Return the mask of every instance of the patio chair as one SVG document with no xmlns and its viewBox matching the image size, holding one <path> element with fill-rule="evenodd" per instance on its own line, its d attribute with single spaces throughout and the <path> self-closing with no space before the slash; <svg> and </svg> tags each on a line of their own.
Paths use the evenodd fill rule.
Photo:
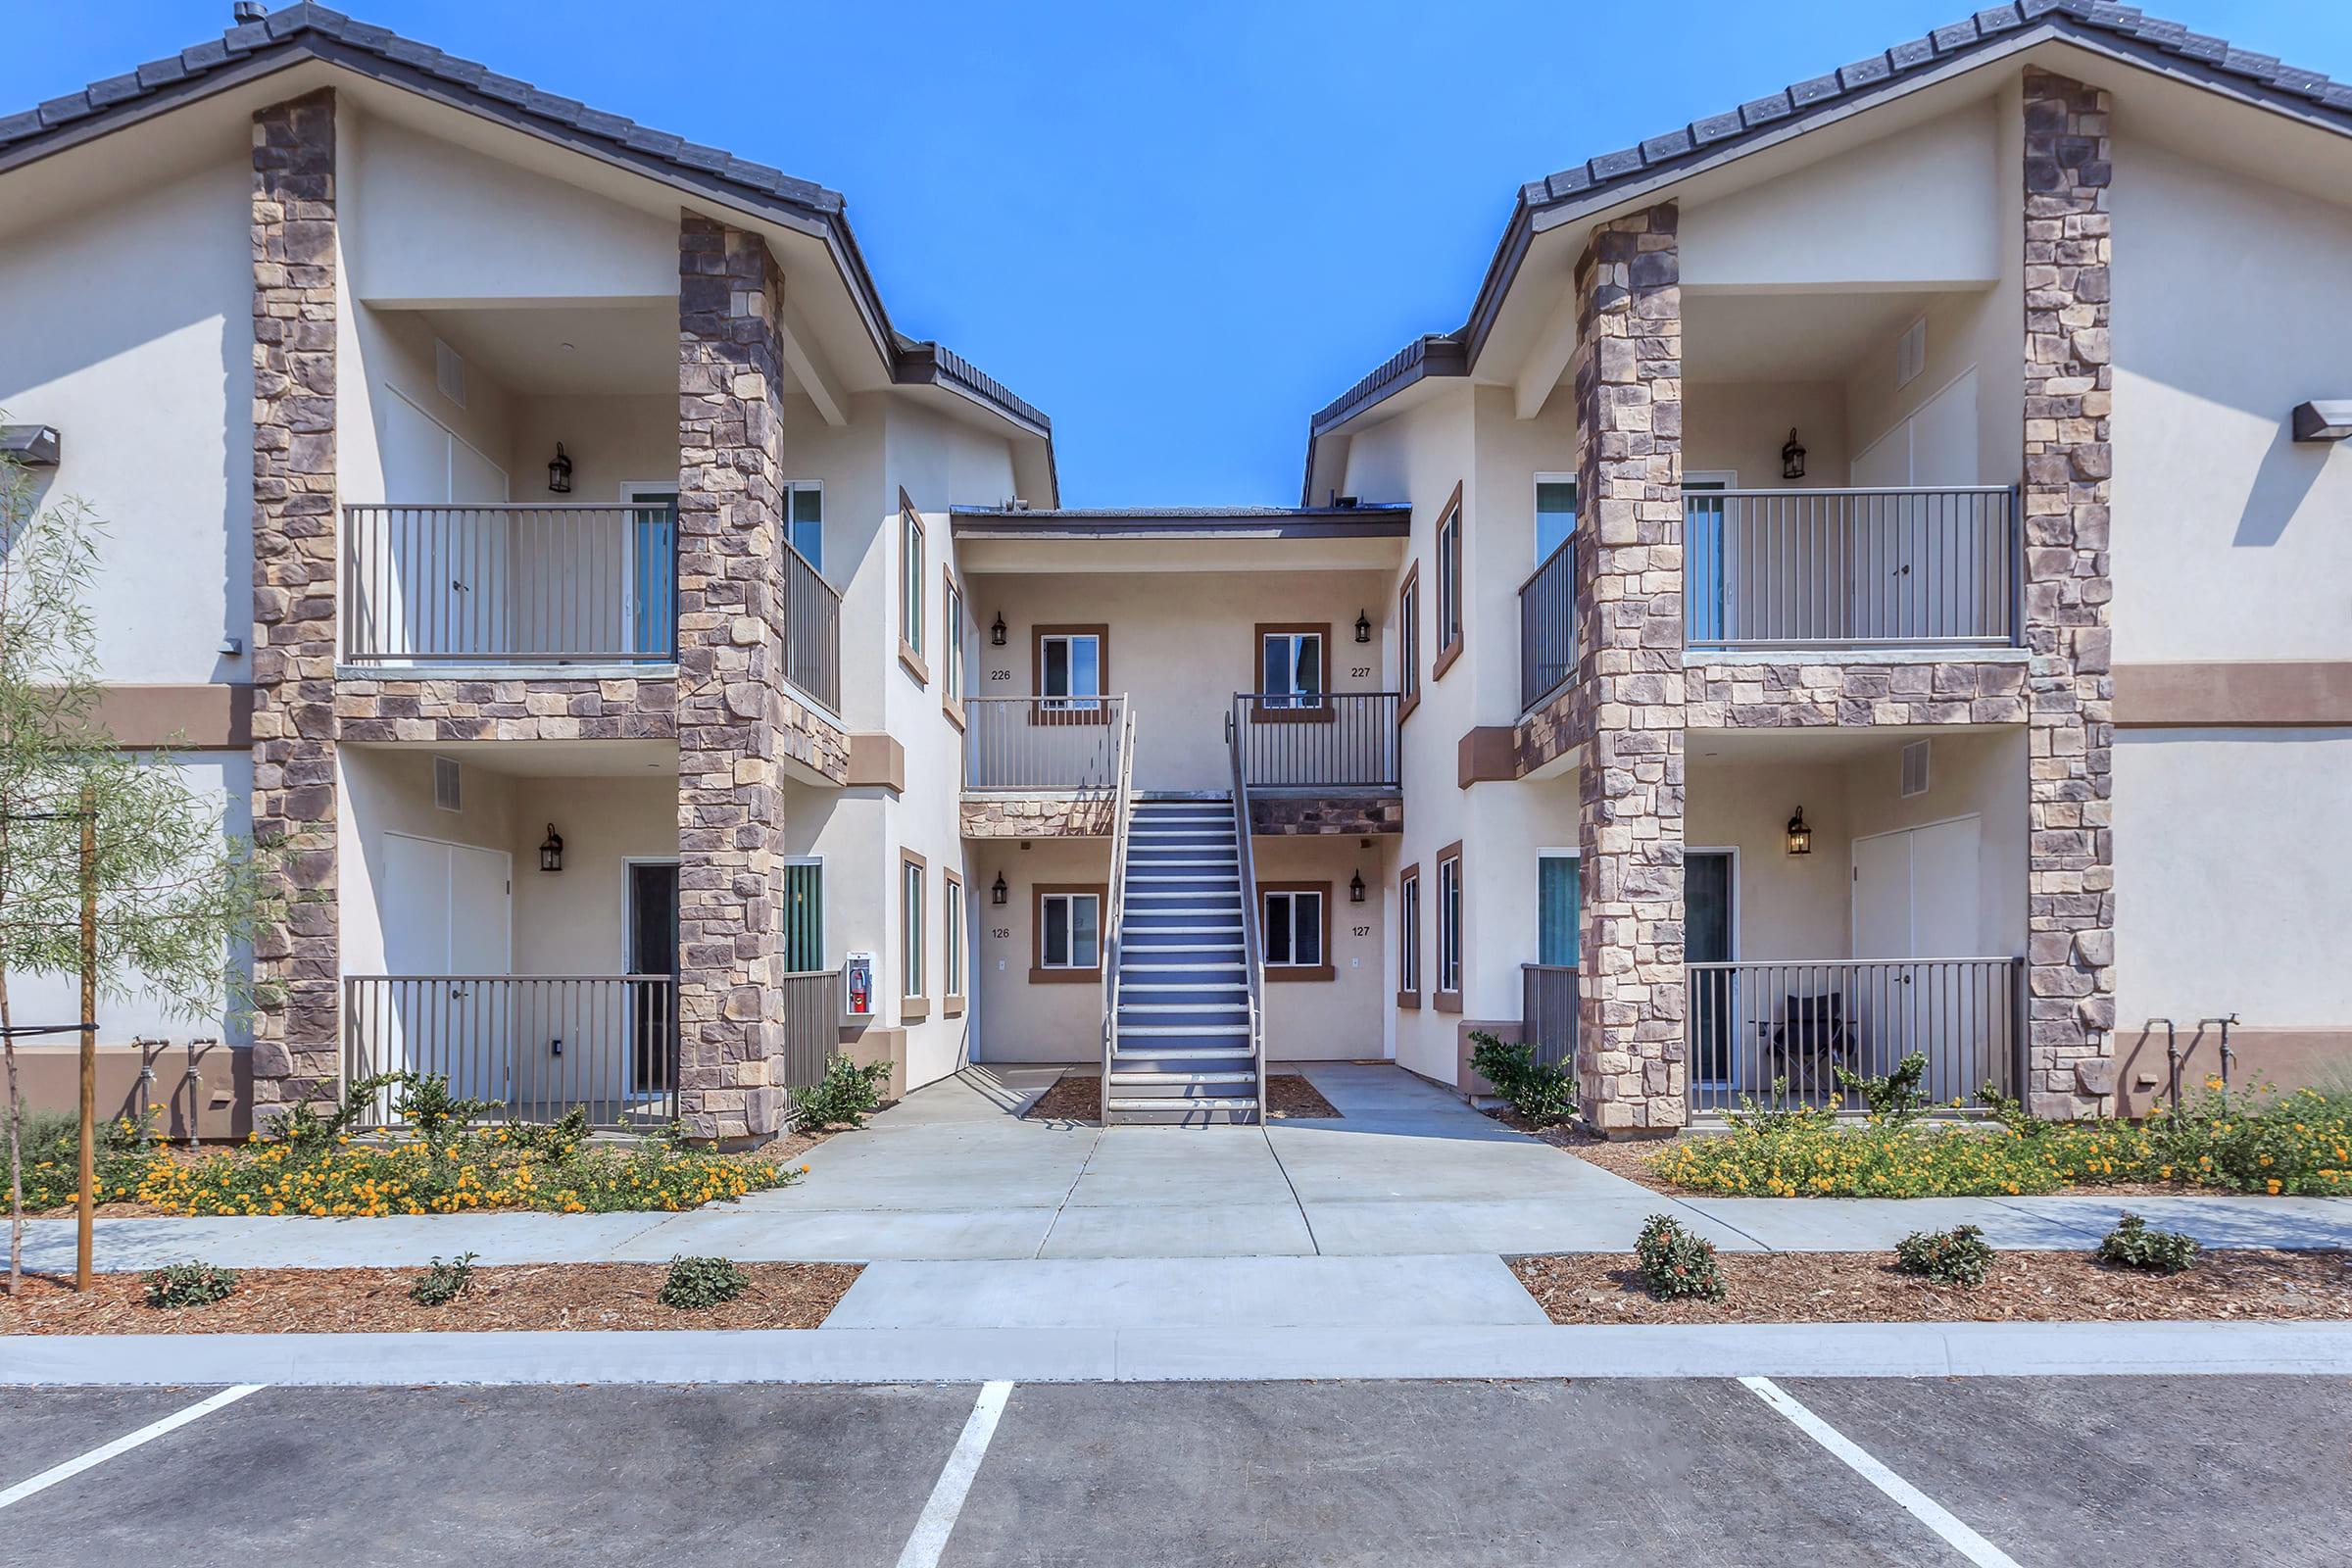
<svg viewBox="0 0 2352 1568">
<path fill-rule="evenodd" d="M 1843 995 L 1836 992 L 1807 997 L 1786 996 L 1782 1021 L 1772 1029 L 1770 1047 L 1779 1075 L 1788 1077 L 1793 1088 L 1827 1090 L 1834 1081 L 1834 1068 L 1850 1063 L 1854 1054 L 1854 1037 L 1843 1014 Z"/>
</svg>

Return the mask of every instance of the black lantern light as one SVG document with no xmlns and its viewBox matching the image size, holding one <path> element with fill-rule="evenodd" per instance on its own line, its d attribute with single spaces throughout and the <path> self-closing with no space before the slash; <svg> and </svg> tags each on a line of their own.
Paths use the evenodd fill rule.
<svg viewBox="0 0 2352 1568">
<path fill-rule="evenodd" d="M 995 879 L 991 888 L 991 901 L 994 906 L 1005 906 L 1008 898 L 1008 887 L 1001 871 Z"/>
<path fill-rule="evenodd" d="M 1806 856 L 1812 852 L 1812 829 L 1804 820 L 1801 805 L 1787 824 L 1787 839 L 1788 853 L 1791 856 Z"/>
<path fill-rule="evenodd" d="M 540 869 L 544 872 L 560 872 L 563 867 L 564 841 L 550 822 L 548 826 L 546 837 L 539 848 L 539 858 Z"/>
<path fill-rule="evenodd" d="M 1349 901 L 1352 905 L 1365 903 L 1366 888 L 1359 871 L 1352 873 L 1349 884 Z"/>
<path fill-rule="evenodd" d="M 558 443 L 555 456 L 548 464 L 548 487 L 551 493 L 567 494 L 571 492 L 572 463 L 568 458 L 562 443 Z"/>
<path fill-rule="evenodd" d="M 1806 450 L 1798 439 L 1796 430 L 1792 427 L 1788 441 L 1784 446 L 1781 453 L 1783 464 L 1782 476 L 1786 479 L 1801 479 L 1806 473 L 1805 462 Z"/>
<path fill-rule="evenodd" d="M 1007 629 L 1001 611 L 995 616 L 990 629 L 990 638 L 992 646 L 1001 647 L 1005 646 Z"/>
<path fill-rule="evenodd" d="M 1355 640 L 1356 644 L 1367 644 L 1370 640 L 1371 626 L 1366 612 L 1359 611 L 1359 614 L 1354 624 Z"/>
</svg>

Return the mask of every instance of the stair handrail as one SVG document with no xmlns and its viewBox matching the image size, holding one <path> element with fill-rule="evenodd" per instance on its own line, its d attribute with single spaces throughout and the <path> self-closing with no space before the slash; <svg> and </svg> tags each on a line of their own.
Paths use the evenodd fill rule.
<svg viewBox="0 0 2352 1568">
<path fill-rule="evenodd" d="M 1117 731 L 1110 867 L 1105 926 L 1101 935 L 1101 954 L 1103 1013 L 1100 1117 L 1108 1126 L 1119 1006 L 1119 974 L 1123 945 L 1124 892 L 1128 847 L 1136 713 L 1131 699 L 1121 700 Z"/>
<path fill-rule="evenodd" d="M 1248 994 L 1249 1039 L 1256 1082 L 1256 1120 L 1262 1126 L 1267 1118 L 1267 1075 L 1263 1038 L 1260 936 L 1247 773 L 1243 754 L 1247 717 L 1244 710 L 1250 697 L 1237 694 L 1227 724 L 1237 849 L 1237 859 L 1244 941 L 1244 963 Z"/>
</svg>

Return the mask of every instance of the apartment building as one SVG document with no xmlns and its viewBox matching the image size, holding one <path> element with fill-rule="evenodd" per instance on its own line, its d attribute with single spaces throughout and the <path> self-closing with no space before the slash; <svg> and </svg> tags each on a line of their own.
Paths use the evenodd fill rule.
<svg viewBox="0 0 2352 1568">
<path fill-rule="evenodd" d="M 1111 1118 L 1254 1119 L 1269 1059 L 1381 1058 L 1472 1095 L 1471 1035 L 1492 1030 L 1575 1068 L 1586 1115 L 1613 1134 L 1666 1131 L 1773 1087 L 1812 1100 L 1921 1052 L 1935 1096 L 1974 1104 L 1987 1087 L 2062 1115 L 2139 1111 L 2184 1067 L 2237 1074 L 2308 1082 L 2352 1061 L 2352 971 L 2335 958 L 2352 889 L 2352 90 L 2117 7 L 2025 1 L 1526 186 L 1462 326 L 1413 343 L 1312 417 L 1299 507 L 1062 509 L 1047 417 L 948 351 L 892 327 L 835 194 L 302 5 L 0 124 L 0 411 L 53 493 L 85 496 L 116 527 L 100 591 L 110 721 L 125 746 L 163 742 L 288 844 L 289 919 L 252 956 L 277 992 L 250 1035 L 197 1048 L 132 1004 L 102 1020 L 120 1079 L 164 1062 L 151 1095 L 191 1131 L 403 1064 L 539 1115 L 586 1102 L 599 1124 L 761 1137 L 833 1049 L 891 1063 L 903 1089 L 979 1061 L 1102 1063 Z"/>
</svg>

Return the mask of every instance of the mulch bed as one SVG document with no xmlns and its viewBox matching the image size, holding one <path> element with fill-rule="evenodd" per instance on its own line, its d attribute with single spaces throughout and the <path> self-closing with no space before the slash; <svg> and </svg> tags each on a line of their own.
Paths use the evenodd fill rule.
<svg viewBox="0 0 2352 1568">
<path fill-rule="evenodd" d="M 1062 1074 L 1049 1090 L 1022 1114 L 1024 1119 L 1097 1122 L 1101 1107 L 1101 1077 L 1099 1072 L 1073 1071 Z M 1273 1073 L 1267 1079 L 1268 1115 L 1274 1119 L 1303 1118 L 1340 1119 L 1342 1114 L 1302 1074 Z"/>
<path fill-rule="evenodd" d="M 818 1327 L 861 1271 L 855 1264 L 773 1262 L 740 1264 L 752 1283 L 736 1299 L 702 1311 L 673 1309 L 656 1299 L 668 1271 L 662 1264 L 564 1264 L 477 1267 L 466 1293 L 441 1307 L 419 1306 L 407 1295 L 421 1269 L 259 1269 L 240 1271 L 233 1295 L 217 1303 L 177 1309 L 149 1308 L 139 1274 L 101 1274 L 88 1294 L 72 1291 L 70 1277 L 26 1274 L 23 1296 L 13 1300 L 0 1294 L 0 1334 L 315 1333 L 542 1330 L 807 1329 Z"/>
<path fill-rule="evenodd" d="M 1718 1256 L 1728 1293 L 1723 1302 L 1655 1300 L 1642 1283 L 1631 1253 L 1541 1255 L 1512 1260 L 1511 1268 L 1554 1323 L 1809 1323 L 1971 1321 L 2009 1322 L 2352 1319 L 2352 1252 L 2208 1251 L 2184 1274 L 2168 1277 L 2109 1267 L 2081 1252 L 2001 1251 L 1984 1284 L 1972 1289 L 1944 1286 L 1896 1270 L 1890 1253 L 1791 1252 Z"/>
</svg>

